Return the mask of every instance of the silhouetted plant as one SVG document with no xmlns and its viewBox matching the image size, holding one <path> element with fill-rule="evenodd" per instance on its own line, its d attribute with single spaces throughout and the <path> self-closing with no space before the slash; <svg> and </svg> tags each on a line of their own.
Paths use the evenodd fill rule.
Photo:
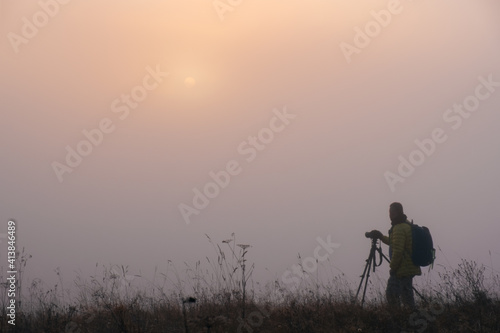
<svg viewBox="0 0 500 333">
<path fill-rule="evenodd" d="M 130 280 L 119 280 L 128 274 L 126 266 L 104 266 L 87 280 L 80 276 L 75 280 L 79 293 L 75 299 L 70 299 L 63 288 L 62 274 L 56 272 L 59 281 L 53 288 L 47 288 L 38 278 L 32 281 L 29 290 L 29 296 L 24 298 L 24 308 L 16 322 L 17 332 L 90 332 L 95 333 L 108 332 L 207 332 L 214 333 L 246 331 L 261 332 L 385 332 L 396 323 L 405 331 L 417 331 L 424 326 L 414 327 L 415 319 L 426 320 L 425 311 L 432 314 L 432 305 L 421 305 L 415 314 L 393 313 L 379 300 L 370 302 L 363 308 L 351 302 L 354 290 L 341 274 L 324 283 L 317 279 L 306 282 L 300 290 L 291 292 L 276 281 L 265 290 L 276 290 L 283 296 L 277 297 L 271 292 L 264 292 L 257 301 L 253 290 L 248 283 L 254 266 L 247 267 L 247 245 L 237 244 L 233 233 L 232 238 L 222 242 L 222 246 L 213 243 L 218 259 L 214 260 L 207 257 L 208 269 L 203 268 L 199 260 L 193 268 L 186 264 L 186 275 L 190 280 L 181 281 L 180 276 L 174 269 L 179 290 L 169 292 L 164 289 L 165 281 L 170 281 L 170 274 L 158 273 L 164 282 L 153 279 L 149 291 L 131 288 Z M 494 290 L 500 290 L 500 280 L 496 274 L 487 280 L 485 267 L 472 261 L 463 260 L 455 269 L 447 268 L 441 275 L 441 283 L 434 289 L 425 290 L 425 295 L 431 303 L 437 304 L 444 310 L 433 316 L 426 327 L 427 331 L 446 333 L 456 332 L 487 333 L 500 331 L 498 316 L 500 312 L 500 300 Z M 12 328 L 7 326 L 4 311 L 0 319 L 0 332 L 13 332 Z"/>
</svg>

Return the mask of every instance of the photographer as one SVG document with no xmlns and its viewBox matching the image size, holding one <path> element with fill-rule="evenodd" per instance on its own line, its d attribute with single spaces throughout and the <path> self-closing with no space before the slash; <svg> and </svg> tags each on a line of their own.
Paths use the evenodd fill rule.
<svg viewBox="0 0 500 333">
<path fill-rule="evenodd" d="M 373 230 L 366 235 L 369 237 L 382 240 L 383 243 L 389 245 L 390 269 L 390 275 L 387 286 L 386 293 L 387 302 L 391 306 L 399 307 L 401 302 L 412 310 L 415 306 L 413 288 L 413 277 L 416 275 L 421 275 L 421 271 L 420 267 L 414 265 L 411 258 L 412 250 L 412 242 L 411 227 L 406 215 L 404 214 L 402 205 L 398 202 L 395 202 L 390 205 L 389 213 L 392 227 L 389 231 L 389 236 L 384 236 L 379 230 Z"/>
</svg>

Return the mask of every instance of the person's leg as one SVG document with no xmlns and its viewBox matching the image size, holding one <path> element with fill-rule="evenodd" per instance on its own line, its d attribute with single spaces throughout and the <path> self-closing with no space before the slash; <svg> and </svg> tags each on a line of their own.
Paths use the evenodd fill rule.
<svg viewBox="0 0 500 333">
<path fill-rule="evenodd" d="M 410 309 L 413 310 L 415 307 L 414 295 L 413 286 L 412 282 L 413 278 L 412 276 L 408 277 L 404 277 L 400 279 L 401 287 L 401 293 L 403 305 L 404 305 Z"/>
<path fill-rule="evenodd" d="M 401 288 L 399 279 L 395 276 L 390 276 L 388 280 L 386 292 L 386 298 L 389 305 L 389 306 L 394 307 L 398 307 L 400 306 L 400 302 Z"/>
<path fill-rule="evenodd" d="M 388 304 L 388 309 L 390 314 L 391 320 L 389 321 L 385 331 L 386 333 L 393 332 L 398 333 L 402 332 L 400 310 L 401 312 L 401 285 L 400 280 L 395 276 L 390 276 L 387 286 L 386 292 L 386 296 Z"/>
</svg>

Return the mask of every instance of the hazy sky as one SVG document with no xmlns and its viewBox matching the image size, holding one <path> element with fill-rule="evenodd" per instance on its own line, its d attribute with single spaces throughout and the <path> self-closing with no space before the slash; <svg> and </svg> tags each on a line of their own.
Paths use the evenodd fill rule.
<svg viewBox="0 0 500 333">
<path fill-rule="evenodd" d="M 97 264 L 129 265 L 131 272 L 152 275 L 155 266 L 164 271 L 170 258 L 179 267 L 215 255 L 204 234 L 219 242 L 236 233 L 237 243 L 250 244 L 248 260 L 255 263 L 254 279 L 265 281 L 279 279 L 297 260 L 297 254 L 313 258 L 319 237 L 341 245 L 323 263 L 334 274 L 344 272 L 350 281 L 357 282 L 370 246 L 363 232 L 376 228 L 386 233 L 389 228 L 388 207 L 392 201 L 401 201 L 409 218 L 429 227 L 440 250 L 436 264 L 451 267 L 462 258 L 477 260 L 500 271 L 500 150 L 500 3 L 496 0 L 385 1 L 253 0 L 215 2 L 187 0 L 27 1 L 1 0 L 0 79 L 0 219 L 4 233 L 8 219 L 17 219 L 19 245 L 34 255 L 28 266 L 29 276 L 54 281 L 57 266 L 69 277 L 77 270 L 92 275 Z M 212 198 L 200 198 L 197 189 Z"/>
</svg>

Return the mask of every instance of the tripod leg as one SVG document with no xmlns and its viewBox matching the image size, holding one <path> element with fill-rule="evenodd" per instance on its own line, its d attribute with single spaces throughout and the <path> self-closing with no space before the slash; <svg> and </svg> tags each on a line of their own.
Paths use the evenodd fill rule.
<svg viewBox="0 0 500 333">
<path fill-rule="evenodd" d="M 361 306 L 363 306 L 367 288 L 367 286 L 370 274 L 370 270 L 372 267 L 375 272 L 375 268 L 377 265 L 375 259 L 376 250 L 377 250 L 376 244 L 377 244 L 375 239 L 372 239 L 372 244 L 369 255 L 368 259 L 366 260 L 366 264 L 365 269 L 362 275 L 362 278 L 358 287 L 357 293 L 356 296 L 356 301 L 357 299 L 364 280 L 365 285 L 364 287 L 362 299 Z"/>
<path fill-rule="evenodd" d="M 384 254 L 383 253 L 380 247 L 378 250 L 378 252 L 379 250 L 381 254 L 384 259 L 389 263 L 390 263 L 390 259 Z"/>
<path fill-rule="evenodd" d="M 413 289 L 416 294 L 426 303 L 428 303 L 425 297 L 424 297 L 418 292 L 416 288 L 412 286 Z"/>
<path fill-rule="evenodd" d="M 365 284 L 363 292 L 362 300 L 361 305 L 363 308 L 366 293 L 368 282 L 370 274 L 370 269 L 372 264 L 374 264 L 373 259 L 374 261 L 374 255 L 372 256 L 370 256 L 368 264 L 368 269 L 366 277 Z"/>
<path fill-rule="evenodd" d="M 370 255 L 366 261 L 366 264 L 363 272 L 361 276 L 361 280 L 357 290 L 356 297 L 356 301 L 358 298 L 358 296 L 362 286 L 365 279 L 366 277 L 366 281 L 368 280 L 367 276 L 367 272 L 369 277 L 369 272 L 371 264 L 371 257 Z"/>
</svg>

